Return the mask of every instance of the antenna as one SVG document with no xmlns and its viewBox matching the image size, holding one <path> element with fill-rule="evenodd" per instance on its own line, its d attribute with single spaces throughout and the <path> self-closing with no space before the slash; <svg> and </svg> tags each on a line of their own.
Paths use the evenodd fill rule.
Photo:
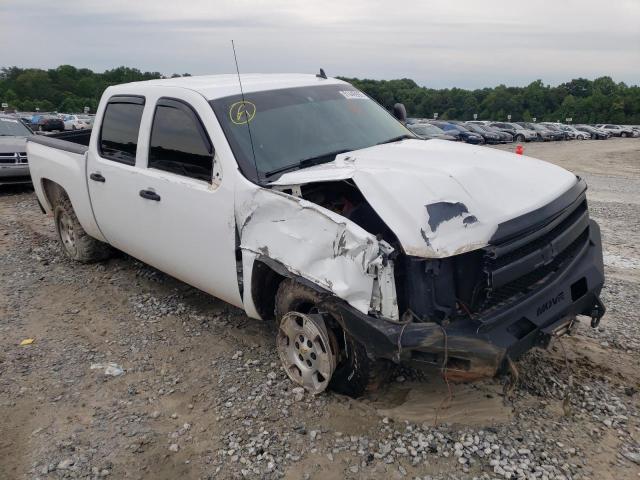
<svg viewBox="0 0 640 480">
<path fill-rule="evenodd" d="M 250 120 L 245 109 L 245 114 L 247 119 L 246 123 L 249 135 L 254 165 L 256 175 L 256 179 L 259 183 L 259 176 L 256 159 L 253 141 L 250 126 Z M 236 53 L 234 42 L 233 38 L 231 41 L 236 69 L 240 88 L 242 101 L 245 106 L 245 99 L 239 69 Z"/>
</svg>

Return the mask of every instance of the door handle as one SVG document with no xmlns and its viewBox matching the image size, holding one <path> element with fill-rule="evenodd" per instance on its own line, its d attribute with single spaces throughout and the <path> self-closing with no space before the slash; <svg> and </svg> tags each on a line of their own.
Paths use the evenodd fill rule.
<svg viewBox="0 0 640 480">
<path fill-rule="evenodd" d="M 97 173 L 91 173 L 90 175 L 90 179 L 94 181 L 100 182 L 104 183 L 106 179 L 101 174 Z"/>
<path fill-rule="evenodd" d="M 150 190 L 140 190 L 139 195 L 143 198 L 150 200 L 156 201 L 160 201 L 161 197 L 157 194 L 154 192 Z"/>
</svg>

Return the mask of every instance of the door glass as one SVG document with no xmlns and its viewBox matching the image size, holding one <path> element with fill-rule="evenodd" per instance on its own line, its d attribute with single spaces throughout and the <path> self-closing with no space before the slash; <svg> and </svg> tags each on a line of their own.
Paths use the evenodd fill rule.
<svg viewBox="0 0 640 480">
<path fill-rule="evenodd" d="M 101 129 L 99 146 L 100 150 L 100 155 L 104 158 L 126 164 L 131 165 L 135 165 L 136 152 L 140 123 L 144 106 L 143 104 L 133 103 L 122 103 L 116 100 L 108 103 L 106 108 Z"/>
<path fill-rule="evenodd" d="M 196 179 L 210 182 L 212 178 L 213 162 L 213 150 L 209 139 L 199 119 L 193 110 L 185 104 L 175 100 L 161 99 L 156 108 L 151 135 L 148 167 L 161 170 Z"/>
</svg>

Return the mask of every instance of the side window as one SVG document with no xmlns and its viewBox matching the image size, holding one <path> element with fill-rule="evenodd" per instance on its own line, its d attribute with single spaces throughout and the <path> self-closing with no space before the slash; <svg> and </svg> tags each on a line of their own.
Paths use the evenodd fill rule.
<svg viewBox="0 0 640 480">
<path fill-rule="evenodd" d="M 100 154 L 103 158 L 130 165 L 135 165 L 136 152 L 140 123 L 144 107 L 144 99 L 140 97 L 113 96 L 108 103 L 103 118 L 100 134 L 99 148 Z"/>
<path fill-rule="evenodd" d="M 148 168 L 153 168 L 200 180 L 211 182 L 213 166 L 213 147 L 199 118 L 193 109 L 181 101 L 170 99 L 160 99 L 155 110 L 151 135 L 148 162 Z"/>
</svg>

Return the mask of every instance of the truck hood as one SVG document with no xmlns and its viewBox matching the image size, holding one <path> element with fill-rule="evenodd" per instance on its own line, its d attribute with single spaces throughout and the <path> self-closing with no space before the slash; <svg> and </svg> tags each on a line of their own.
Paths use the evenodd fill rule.
<svg viewBox="0 0 640 480">
<path fill-rule="evenodd" d="M 26 137 L 8 136 L 0 136 L 0 153 L 5 153 L 26 152 Z"/>
<path fill-rule="evenodd" d="M 479 147 L 440 140 L 410 140 L 370 147 L 338 155 L 334 161 L 284 174 L 269 185 L 286 186 L 351 179 L 373 208 L 395 234 L 407 255 L 429 258 L 443 258 L 487 246 L 501 224 L 547 205 L 575 186 L 578 180 L 574 174 L 547 162 L 486 147 Z"/>
</svg>

